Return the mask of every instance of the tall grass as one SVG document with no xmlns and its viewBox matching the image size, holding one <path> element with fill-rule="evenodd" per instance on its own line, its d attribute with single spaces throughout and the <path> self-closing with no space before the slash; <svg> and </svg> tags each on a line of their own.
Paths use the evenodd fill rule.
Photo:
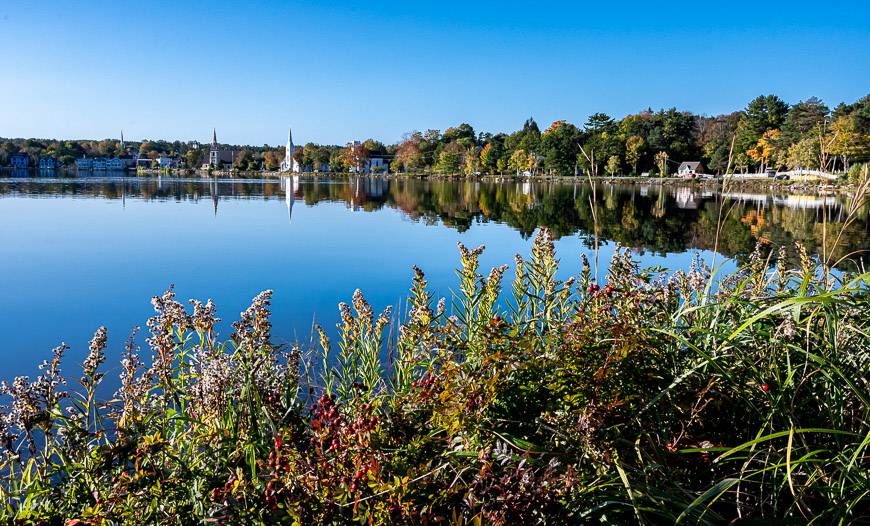
<svg viewBox="0 0 870 526">
<path fill-rule="evenodd" d="M 429 292 L 424 273 L 415 267 L 407 307 L 399 319 L 388 310 L 378 316 L 358 290 L 350 305 L 342 304 L 335 344 L 320 328 L 318 348 L 281 348 L 271 343 L 270 290 L 256 297 L 225 340 L 217 335 L 218 314 L 213 303 L 182 305 L 171 290 L 153 299 L 155 315 L 147 321 L 151 365 L 145 367 L 131 338 L 124 352 L 119 391 L 109 400 L 99 398 L 107 337 L 104 329 L 97 330 L 78 386 L 60 375 L 64 346 L 57 348 L 37 379 L 19 378 L 3 389 L 0 515 L 4 524 L 433 524 L 720 523 L 857 524 L 870 521 L 870 359 L 868 274 L 837 279 L 798 247 L 802 264 L 790 269 L 784 254 L 769 255 L 760 246 L 746 266 L 725 277 L 698 262 L 673 274 L 639 268 L 628 252 L 617 250 L 600 285 L 584 258 L 576 276 L 564 282 L 557 279 L 559 265 L 549 233 L 541 229 L 528 260 L 518 256 L 512 281 L 503 292 L 504 266 L 482 275 L 478 262 L 483 249 L 460 248 L 459 284 L 450 309 Z"/>
</svg>

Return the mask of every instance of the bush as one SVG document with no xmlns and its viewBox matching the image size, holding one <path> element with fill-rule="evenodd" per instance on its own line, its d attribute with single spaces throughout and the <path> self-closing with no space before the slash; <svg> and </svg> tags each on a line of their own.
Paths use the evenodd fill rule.
<svg viewBox="0 0 870 526">
<path fill-rule="evenodd" d="M 870 164 L 864 163 L 856 163 L 851 165 L 847 174 L 847 179 L 849 183 L 858 184 L 862 183 L 867 179 L 867 175 L 868 167 L 870 167 Z"/>
<path fill-rule="evenodd" d="M 63 345 L 34 382 L 22 377 L 3 387 L 8 402 L 3 413 L 2 514 L 5 524 L 199 524 L 206 521 L 224 524 L 411 524 L 720 523 L 738 520 L 830 523 L 867 521 L 870 349 L 868 338 L 868 275 L 836 280 L 801 252 L 801 268 L 789 269 L 783 253 L 772 272 L 761 249 L 733 276 L 714 276 L 701 262 L 671 275 L 640 269 L 627 252 L 617 249 L 602 287 L 584 258 L 580 274 L 564 282 L 555 279 L 559 263 L 548 231 L 541 230 L 528 260 L 518 257 L 510 290 L 501 291 L 506 265 L 481 275 L 478 261 L 483 249 L 460 248 L 459 286 L 450 311 L 430 294 L 423 272 L 415 268 L 408 306 L 400 325 L 389 309 L 377 316 L 358 290 L 351 305 L 341 304 L 337 346 L 320 330 L 318 351 L 272 345 L 269 290 L 258 296 L 235 324 L 227 342 L 218 339 L 216 306 L 193 301 L 190 311 L 170 291 L 152 300 L 156 313 L 147 323 L 153 363 L 146 369 L 131 338 L 121 363 L 121 387 L 111 400 L 98 399 L 107 331 L 97 330 L 77 388 L 68 388 L 60 373 Z"/>
</svg>

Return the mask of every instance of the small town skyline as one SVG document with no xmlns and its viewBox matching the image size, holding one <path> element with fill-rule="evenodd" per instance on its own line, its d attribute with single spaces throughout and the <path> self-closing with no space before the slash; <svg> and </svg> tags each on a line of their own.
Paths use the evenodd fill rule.
<svg viewBox="0 0 870 526">
<path fill-rule="evenodd" d="M 213 128 L 208 149 L 203 142 L 131 141 L 125 145 L 122 132 L 120 141 L 54 141 L 0 138 L 0 166 L 53 168 L 74 166 L 80 170 L 175 168 L 248 172 L 388 172 L 480 175 L 513 172 L 517 175 L 625 175 L 676 174 L 684 176 L 718 176 L 728 172 L 767 173 L 785 177 L 810 170 L 823 177 L 836 177 L 833 172 L 845 173 L 867 159 L 870 148 L 870 93 L 854 101 L 843 101 L 831 106 L 814 95 L 791 104 L 775 94 L 759 95 L 732 112 L 711 117 L 675 109 L 648 110 L 616 119 L 602 112 L 593 113 L 583 124 L 560 119 L 549 124 L 529 118 L 511 133 L 477 130 L 465 121 L 442 130 L 428 129 L 405 134 L 399 142 L 385 143 L 368 137 L 350 138 L 343 145 L 322 145 L 303 138 L 296 149 L 289 126 L 285 147 L 232 145 L 218 141 L 217 127 Z"/>
</svg>

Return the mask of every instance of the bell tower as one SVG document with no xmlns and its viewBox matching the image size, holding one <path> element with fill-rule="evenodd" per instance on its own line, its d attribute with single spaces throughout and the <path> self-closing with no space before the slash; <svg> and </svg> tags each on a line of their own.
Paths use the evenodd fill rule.
<svg viewBox="0 0 870 526">
<path fill-rule="evenodd" d="M 285 149 L 285 159 L 282 161 L 280 170 L 283 172 L 293 172 L 295 165 L 293 155 L 294 157 L 295 147 L 292 138 L 292 129 L 288 129 L 288 137 Z"/>
</svg>

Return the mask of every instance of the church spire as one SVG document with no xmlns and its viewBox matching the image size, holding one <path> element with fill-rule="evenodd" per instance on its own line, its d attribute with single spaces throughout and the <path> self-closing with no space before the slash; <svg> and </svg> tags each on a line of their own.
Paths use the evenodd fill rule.
<svg viewBox="0 0 870 526">
<path fill-rule="evenodd" d="M 296 171 L 294 165 L 294 155 L 295 147 L 292 140 L 292 129 L 288 127 L 288 136 L 287 143 L 285 149 L 285 156 L 284 160 L 281 165 L 280 172 L 292 172 Z"/>
<path fill-rule="evenodd" d="M 213 143 L 211 144 L 215 145 L 217 144 L 216 133 L 216 128 L 213 128 Z"/>
</svg>

